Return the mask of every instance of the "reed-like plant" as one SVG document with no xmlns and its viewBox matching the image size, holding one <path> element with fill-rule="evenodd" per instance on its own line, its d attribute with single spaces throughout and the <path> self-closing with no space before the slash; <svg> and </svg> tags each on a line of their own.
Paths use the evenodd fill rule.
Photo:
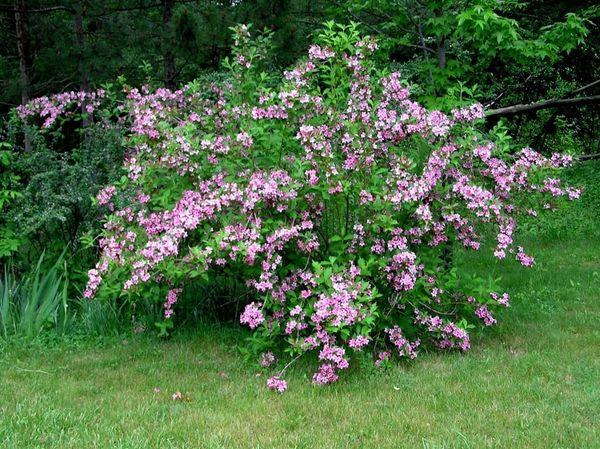
<svg viewBox="0 0 600 449">
<path fill-rule="evenodd" d="M 0 282 L 0 329 L 5 337 L 12 334 L 17 334 L 32 338 L 38 335 L 45 329 L 65 330 L 68 318 L 67 307 L 68 278 L 66 274 L 66 266 L 63 256 L 59 257 L 57 261 L 48 268 L 44 268 L 44 254 L 42 254 L 37 263 L 30 272 L 26 273 L 19 280 L 10 263 L 5 267 L 3 276 Z"/>
</svg>

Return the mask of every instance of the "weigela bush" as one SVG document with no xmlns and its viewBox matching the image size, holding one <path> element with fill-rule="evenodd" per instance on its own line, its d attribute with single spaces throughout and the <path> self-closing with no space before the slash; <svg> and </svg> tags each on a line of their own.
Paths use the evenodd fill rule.
<svg viewBox="0 0 600 449">
<path fill-rule="evenodd" d="M 493 310 L 509 304 L 509 295 L 498 293 L 495 282 L 459 274 L 452 264 L 452 249 L 456 244 L 478 251 L 485 236 L 495 235 L 494 253 L 499 259 L 512 258 L 529 267 L 534 261 L 513 239 L 520 214 L 535 214 L 536 207 L 551 207 L 558 197 L 577 198 L 578 190 L 562 187 L 555 174 L 570 162 L 570 157 L 556 154 L 548 158 L 528 148 L 512 154 L 477 130 L 476 123 L 484 117 L 482 105 L 476 104 L 446 113 L 428 110 L 413 100 L 400 75 L 376 69 L 373 56 L 378 44 L 370 38 L 360 38 L 351 26 L 340 33 L 331 24 L 300 62 L 279 80 L 259 71 L 268 54 L 243 26 L 235 29 L 234 57 L 226 64 L 232 74 L 227 84 L 208 88 L 192 83 L 179 90 L 129 90 L 124 107 L 132 126 L 124 180 L 99 192 L 98 203 L 107 208 L 100 262 L 90 272 L 85 297 L 123 295 L 132 301 L 149 296 L 163 302 L 167 323 L 176 312 L 179 295 L 195 278 L 207 282 L 225 276 L 243 279 L 248 288 L 247 302 L 239 320 L 255 332 L 249 347 L 262 353 L 262 367 L 278 366 L 274 353 L 284 354 L 282 363 L 310 353 L 319 361 L 312 382 L 325 385 L 337 380 L 355 352 L 371 353 L 376 365 L 386 364 L 394 356 L 414 359 L 422 346 L 468 351 L 471 328 L 495 324 Z M 282 393 L 287 387 L 283 375 L 289 363 L 268 380 L 267 387 Z"/>
</svg>

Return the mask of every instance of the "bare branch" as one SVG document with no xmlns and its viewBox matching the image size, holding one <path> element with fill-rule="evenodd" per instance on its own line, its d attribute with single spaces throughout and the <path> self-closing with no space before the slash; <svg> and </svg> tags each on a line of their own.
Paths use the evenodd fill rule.
<svg viewBox="0 0 600 449">
<path fill-rule="evenodd" d="M 596 153 L 594 154 L 584 154 L 577 157 L 578 160 L 584 162 L 582 161 L 596 160 L 600 159 L 600 153 Z"/>
<path fill-rule="evenodd" d="M 513 115 L 545 109 L 557 107 L 587 104 L 600 103 L 600 95 L 594 96 L 563 99 L 552 99 L 530 104 L 519 104 L 497 109 L 490 110 L 486 111 L 485 116 L 488 117 Z"/>
<path fill-rule="evenodd" d="M 74 13 L 74 9 L 68 6 L 62 5 L 57 5 L 55 6 L 42 7 L 34 8 L 28 8 L 24 11 L 28 14 L 33 13 L 41 13 L 59 11 L 65 11 L 70 13 Z M 13 5 L 0 4 L 0 10 L 10 12 L 15 12 L 16 10 Z"/>
<path fill-rule="evenodd" d="M 600 84 L 600 79 L 594 81 L 575 90 L 571 92 L 572 94 L 577 93 L 579 93 L 583 91 L 591 88 L 599 84 Z"/>
</svg>

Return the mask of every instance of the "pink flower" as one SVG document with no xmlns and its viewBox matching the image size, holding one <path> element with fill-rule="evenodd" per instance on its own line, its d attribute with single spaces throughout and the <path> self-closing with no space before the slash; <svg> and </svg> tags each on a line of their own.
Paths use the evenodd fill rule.
<svg viewBox="0 0 600 449">
<path fill-rule="evenodd" d="M 345 356 L 345 352 L 344 348 L 327 345 L 326 344 L 319 354 L 319 360 L 328 361 L 332 362 L 334 366 L 338 369 L 346 369 L 349 365 L 347 359 L 343 356 Z"/>
<path fill-rule="evenodd" d="M 313 376 L 313 383 L 320 385 L 324 385 L 332 383 L 338 380 L 339 376 L 335 372 L 335 368 L 330 364 L 322 364 L 319 368 L 317 372 Z"/>
<path fill-rule="evenodd" d="M 309 58 L 314 59 L 318 59 L 323 60 L 331 58 L 335 56 L 335 52 L 331 49 L 323 48 L 317 45 L 313 45 L 309 47 L 308 55 L 309 53 Z"/>
<path fill-rule="evenodd" d="M 391 354 L 391 352 L 389 351 L 381 351 L 378 355 L 378 356 L 375 362 L 374 362 L 377 367 L 379 367 L 383 365 L 385 361 L 386 361 L 390 358 Z"/>
<path fill-rule="evenodd" d="M 253 138 L 246 132 L 241 132 L 239 133 L 238 133 L 236 138 L 238 142 L 240 142 L 244 148 L 248 148 L 252 146 L 253 144 Z"/>
<path fill-rule="evenodd" d="M 480 318 L 483 319 L 486 326 L 491 326 L 497 323 L 496 319 L 491 315 L 491 314 L 486 305 L 482 305 L 475 310 L 475 315 Z"/>
<path fill-rule="evenodd" d="M 370 340 L 368 337 L 365 337 L 361 335 L 358 336 L 348 341 L 348 345 L 352 348 L 358 351 L 361 351 L 363 347 L 364 347 L 369 344 Z"/>
<path fill-rule="evenodd" d="M 534 258 L 530 256 L 523 252 L 523 248 L 519 246 L 516 258 L 523 266 L 529 267 L 533 266 L 534 262 Z"/>
<path fill-rule="evenodd" d="M 508 293 L 503 293 L 500 297 L 497 293 L 493 292 L 490 295 L 498 304 L 508 308 L 510 305 L 510 297 Z"/>
<path fill-rule="evenodd" d="M 265 367 L 269 367 L 276 362 L 276 358 L 271 351 L 266 351 L 268 352 L 263 353 L 261 357 L 261 366 L 267 368 Z"/>
<path fill-rule="evenodd" d="M 105 205 L 109 204 L 112 198 L 116 191 L 116 187 L 112 186 L 108 186 L 103 189 L 99 192 L 97 196 L 98 204 L 101 205 Z"/>
<path fill-rule="evenodd" d="M 254 329 L 264 322 L 265 318 L 262 312 L 259 308 L 262 304 L 253 302 L 247 305 L 246 305 L 245 309 L 240 318 L 240 323 L 248 325 L 251 329 Z"/>
<path fill-rule="evenodd" d="M 267 388 L 271 390 L 276 391 L 279 393 L 283 393 L 287 388 L 287 382 L 284 380 L 279 378 L 279 376 L 273 376 L 267 380 Z"/>
<path fill-rule="evenodd" d="M 420 340 L 415 340 L 414 342 L 410 342 L 403 334 L 401 329 L 397 325 L 392 328 L 386 329 L 385 331 L 388 335 L 390 340 L 398 350 L 398 356 L 406 356 L 412 359 L 416 358 L 417 354 L 416 349 L 420 344 Z"/>
<path fill-rule="evenodd" d="M 165 313 L 164 311 L 166 319 L 170 318 L 173 312 L 173 307 L 177 300 L 179 295 L 183 289 L 177 287 L 176 289 L 172 289 L 168 291 L 164 305 Z"/>
</svg>

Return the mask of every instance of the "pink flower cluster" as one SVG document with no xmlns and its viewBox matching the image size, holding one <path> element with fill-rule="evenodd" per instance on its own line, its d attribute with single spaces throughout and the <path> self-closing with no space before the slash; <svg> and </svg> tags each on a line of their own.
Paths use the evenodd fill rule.
<svg viewBox="0 0 600 449">
<path fill-rule="evenodd" d="M 416 340 L 412 342 L 405 338 L 400 327 L 396 326 L 392 328 L 384 330 L 388 335 L 390 341 L 397 349 L 399 356 L 404 356 L 413 359 L 417 357 L 416 349 L 420 344 L 420 340 Z"/>
<path fill-rule="evenodd" d="M 111 200 L 117 189 L 113 186 L 108 186 L 104 188 L 97 194 L 96 200 L 97 199 L 99 205 L 103 206 L 104 205 L 108 205 L 109 208 L 113 209 L 114 207 L 111 202 Z"/>
<path fill-rule="evenodd" d="M 271 390 L 273 390 L 279 393 L 283 393 L 287 388 L 287 383 L 285 380 L 281 379 L 277 376 L 273 376 L 267 380 L 267 388 Z"/>
<path fill-rule="evenodd" d="M 475 315 L 483 320 L 486 326 L 491 326 L 495 324 L 496 324 L 497 320 L 494 318 L 486 305 L 482 305 L 475 310 Z"/>
<path fill-rule="evenodd" d="M 172 289 L 167 292 L 166 299 L 164 305 L 165 313 L 165 318 L 170 318 L 173 313 L 173 307 L 177 301 L 178 297 L 183 289 L 177 287 L 176 289 Z"/>
<path fill-rule="evenodd" d="M 261 366 L 265 368 L 269 367 L 275 363 L 277 359 L 271 351 L 266 351 L 268 352 L 263 353 L 261 357 Z"/>
<path fill-rule="evenodd" d="M 85 113 L 90 114 L 100 106 L 105 96 L 105 92 L 102 88 L 98 90 L 90 92 L 78 91 L 80 92 L 71 91 L 49 96 L 38 97 L 26 104 L 16 107 L 18 115 L 22 120 L 37 116 L 44 120 L 41 128 L 47 128 L 53 125 L 60 116 L 72 115 L 75 111 L 73 107 L 84 108 Z"/>
<path fill-rule="evenodd" d="M 351 338 L 348 342 L 348 346 L 353 349 L 359 351 L 360 351 L 366 346 L 370 343 L 370 339 L 367 337 L 360 335 L 359 335 L 355 338 Z"/>
<path fill-rule="evenodd" d="M 415 323 L 424 326 L 430 335 L 441 349 L 459 348 L 463 351 L 470 349 L 470 337 L 467 331 L 457 325 L 453 322 L 435 315 L 428 315 L 415 309 Z"/>
<path fill-rule="evenodd" d="M 259 307 L 261 305 L 253 303 L 247 304 L 244 311 L 240 317 L 240 323 L 248 325 L 252 329 L 254 329 L 264 322 L 265 319 L 263 314 Z"/>
</svg>

